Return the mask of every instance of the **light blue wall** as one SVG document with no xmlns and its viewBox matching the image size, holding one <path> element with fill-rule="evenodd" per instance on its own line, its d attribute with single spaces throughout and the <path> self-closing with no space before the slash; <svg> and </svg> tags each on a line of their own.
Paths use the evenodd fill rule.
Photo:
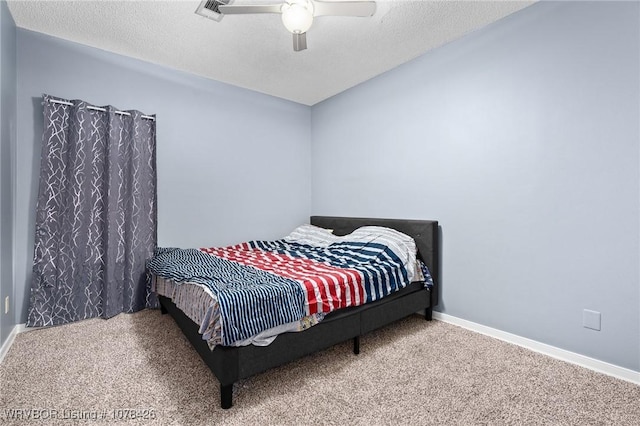
<svg viewBox="0 0 640 426">
<path fill-rule="evenodd" d="M 20 322 L 25 322 L 34 239 L 34 214 L 38 183 L 41 140 L 43 130 L 41 97 L 43 93 L 72 99 L 79 98 L 98 105 L 111 104 L 122 109 L 137 109 L 148 114 L 157 114 L 157 140 L 159 245 L 190 247 L 222 245 L 258 238 L 275 238 L 285 235 L 298 224 L 308 221 L 310 210 L 310 108 L 301 105 L 33 32 L 17 29 L 18 66 L 18 95 L 17 208 L 20 213 L 17 219 L 16 298 L 21 310 Z"/>
<path fill-rule="evenodd" d="M 13 160 L 16 142 L 16 27 L 5 1 L 0 1 L 0 88 L 1 92 L 0 103 L 0 347 L 4 344 L 16 323 L 14 313 L 15 309 L 14 298 L 13 269 L 13 224 L 14 184 L 15 178 Z M 5 297 L 10 299 L 10 311 L 5 315 Z"/>
<path fill-rule="evenodd" d="M 639 74 L 639 4 L 635 2 L 542 2 L 312 107 L 312 214 L 325 214 L 438 219 L 442 224 L 443 246 L 442 295 L 439 311 L 640 372 L 639 183 Z M 602 312 L 602 331 L 582 328 L 584 308 Z"/>
</svg>

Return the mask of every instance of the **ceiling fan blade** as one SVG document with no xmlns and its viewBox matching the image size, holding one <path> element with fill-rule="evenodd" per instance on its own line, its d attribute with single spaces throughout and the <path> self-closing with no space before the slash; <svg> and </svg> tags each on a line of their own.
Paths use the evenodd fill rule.
<svg viewBox="0 0 640 426">
<path fill-rule="evenodd" d="M 314 16 L 325 16 L 329 15 L 336 16 L 355 16 L 366 17 L 371 16 L 375 13 L 376 7 L 375 1 L 329 1 L 313 0 L 314 10 Z"/>
<path fill-rule="evenodd" d="M 281 13 L 282 4 L 275 4 L 271 5 L 219 5 L 218 8 L 221 13 L 225 15 L 236 14 L 247 14 L 270 13 Z"/>
<path fill-rule="evenodd" d="M 307 49 L 306 35 L 306 31 L 305 33 L 293 33 L 293 45 L 294 51 L 299 51 Z"/>
</svg>

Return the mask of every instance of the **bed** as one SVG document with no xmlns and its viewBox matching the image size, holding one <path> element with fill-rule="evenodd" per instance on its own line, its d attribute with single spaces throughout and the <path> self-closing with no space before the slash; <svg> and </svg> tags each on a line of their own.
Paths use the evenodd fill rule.
<svg viewBox="0 0 640 426">
<path fill-rule="evenodd" d="M 352 340 L 354 354 L 360 353 L 360 336 L 417 312 L 423 312 L 426 320 L 431 320 L 433 307 L 438 303 L 439 257 L 439 233 L 437 221 L 339 217 L 327 216 L 311 216 L 310 224 L 330 230 L 337 236 L 346 235 L 363 226 L 380 226 L 394 229 L 412 237 L 417 247 L 419 259 L 428 267 L 433 284 L 426 289 L 423 282 L 415 282 L 379 300 L 362 305 L 335 310 L 317 324 L 303 331 L 279 334 L 268 346 L 232 346 L 218 345 L 212 350 L 209 343 L 202 338 L 201 328 L 168 297 L 158 295 L 162 313 L 171 315 L 201 357 L 220 383 L 221 408 L 227 409 L 232 406 L 233 386 L 235 382 L 345 341 Z"/>
</svg>

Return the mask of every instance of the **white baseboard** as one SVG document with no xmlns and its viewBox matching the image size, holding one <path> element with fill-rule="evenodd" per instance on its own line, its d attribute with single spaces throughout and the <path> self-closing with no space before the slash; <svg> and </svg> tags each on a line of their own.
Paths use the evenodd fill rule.
<svg viewBox="0 0 640 426">
<path fill-rule="evenodd" d="M 15 339 L 15 336 L 19 333 L 25 330 L 25 324 L 19 324 L 14 326 L 8 337 L 0 349 L 0 364 L 1 364 L 5 356 L 8 352 Z"/>
<path fill-rule="evenodd" d="M 462 319 L 446 314 L 434 311 L 433 314 L 433 319 L 448 323 L 510 343 L 520 346 L 545 355 L 580 366 L 611 376 L 640 385 L 640 372 L 628 369 L 559 348 L 486 326 Z"/>
</svg>

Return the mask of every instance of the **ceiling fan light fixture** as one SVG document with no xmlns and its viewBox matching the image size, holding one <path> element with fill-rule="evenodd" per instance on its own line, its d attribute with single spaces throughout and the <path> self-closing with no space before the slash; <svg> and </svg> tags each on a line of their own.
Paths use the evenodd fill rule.
<svg viewBox="0 0 640 426">
<path fill-rule="evenodd" d="M 282 5 L 282 21 L 284 25 L 291 33 L 298 34 L 305 33 L 311 26 L 313 22 L 313 7 L 311 3 L 306 0 L 289 0 Z"/>
</svg>

